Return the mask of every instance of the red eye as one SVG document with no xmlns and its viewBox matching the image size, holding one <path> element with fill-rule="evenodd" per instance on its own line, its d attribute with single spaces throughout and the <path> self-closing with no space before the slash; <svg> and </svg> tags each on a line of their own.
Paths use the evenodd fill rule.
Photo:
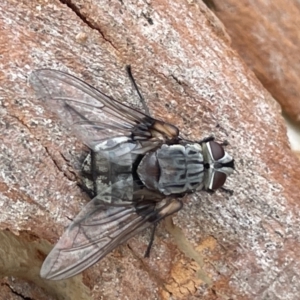
<svg viewBox="0 0 300 300">
<path fill-rule="evenodd" d="M 210 189 L 215 190 L 223 186 L 226 180 L 227 176 L 225 173 L 216 171 L 215 170 L 213 179 L 212 188 Z"/>
<path fill-rule="evenodd" d="M 210 141 L 209 144 L 211 151 L 212 156 L 215 161 L 217 161 L 224 157 L 225 156 L 225 152 L 222 146 L 216 142 L 212 141 Z"/>
</svg>

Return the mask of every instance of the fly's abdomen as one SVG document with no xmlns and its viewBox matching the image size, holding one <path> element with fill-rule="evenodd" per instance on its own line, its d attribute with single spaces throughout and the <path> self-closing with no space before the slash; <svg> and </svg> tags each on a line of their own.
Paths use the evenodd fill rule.
<svg viewBox="0 0 300 300">
<path fill-rule="evenodd" d="M 201 146 L 197 144 L 192 144 L 190 145 L 163 145 L 160 149 L 146 155 L 141 162 L 138 168 L 138 174 L 143 183 L 150 189 L 158 190 L 165 195 L 178 194 L 193 191 L 200 188 L 203 184 L 204 168 L 202 152 Z"/>
</svg>

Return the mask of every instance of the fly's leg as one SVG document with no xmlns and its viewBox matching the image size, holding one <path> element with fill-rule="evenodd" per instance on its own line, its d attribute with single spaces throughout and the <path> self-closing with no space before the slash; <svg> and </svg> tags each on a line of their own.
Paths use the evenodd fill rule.
<svg viewBox="0 0 300 300">
<path fill-rule="evenodd" d="M 149 108 L 148 108 L 144 99 L 141 93 L 140 92 L 138 87 L 132 74 L 131 70 L 131 66 L 129 65 L 127 65 L 126 68 L 126 70 L 128 74 L 129 78 L 135 89 L 136 90 L 142 104 L 144 110 L 147 115 L 150 116 Z"/>
<path fill-rule="evenodd" d="M 149 221 L 153 223 L 153 227 L 149 244 L 148 245 L 147 249 L 144 256 L 149 258 L 150 254 L 150 251 L 153 244 L 155 233 L 155 231 L 159 222 L 160 221 L 168 216 L 169 216 L 177 212 L 182 208 L 183 204 L 183 202 L 179 199 L 167 199 L 165 203 L 155 209 L 151 212 L 143 211 L 145 203 L 144 205 L 142 201 L 137 208 L 137 213 L 144 214 L 144 215 Z"/>
<path fill-rule="evenodd" d="M 206 143 L 212 141 L 216 140 L 214 139 L 216 138 L 212 135 L 210 136 L 209 136 L 205 138 L 204 138 L 198 142 L 199 144 Z"/>
<path fill-rule="evenodd" d="M 204 138 L 198 142 L 200 144 L 212 141 L 216 140 L 214 139 L 216 138 L 212 135 L 207 137 L 205 138 Z M 226 140 L 225 140 L 221 143 L 220 144 L 220 145 L 225 147 L 229 145 L 229 142 Z"/>
<path fill-rule="evenodd" d="M 153 226 L 150 239 L 149 243 L 147 247 L 147 249 L 144 256 L 145 258 L 149 258 L 150 256 L 150 252 L 154 241 L 156 228 L 157 228 L 158 222 L 154 224 L 153 225 Z"/>
<path fill-rule="evenodd" d="M 222 187 L 220 189 L 224 192 L 230 195 L 231 197 L 233 195 L 234 191 L 233 190 Z"/>
<path fill-rule="evenodd" d="M 224 140 L 221 144 L 221 145 L 226 147 L 227 145 L 228 147 L 229 143 L 227 140 Z"/>
</svg>

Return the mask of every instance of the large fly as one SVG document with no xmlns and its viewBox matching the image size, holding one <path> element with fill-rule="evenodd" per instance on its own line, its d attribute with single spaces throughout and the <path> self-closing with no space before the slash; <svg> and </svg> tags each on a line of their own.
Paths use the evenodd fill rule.
<svg viewBox="0 0 300 300">
<path fill-rule="evenodd" d="M 159 221 L 181 209 L 183 204 L 179 197 L 198 190 L 213 191 L 223 186 L 227 177 L 234 171 L 234 162 L 231 156 L 225 152 L 223 145 L 216 142 L 210 137 L 197 142 L 188 141 L 179 136 L 179 129 L 175 126 L 160 120 L 111 98 L 76 77 L 56 70 L 42 69 L 32 73 L 30 81 L 38 96 L 48 108 L 55 112 L 66 125 L 70 127 L 79 139 L 92 150 L 89 159 L 94 187 L 94 198 L 81 210 L 44 261 L 40 274 L 44 278 L 55 280 L 63 279 L 76 275 L 104 257 L 117 246 L 151 225 L 155 226 Z M 97 188 L 101 166 L 98 161 L 105 161 L 105 172 L 111 182 L 104 188 Z M 128 67 L 129 75 L 139 94 L 139 91 Z M 146 253 L 149 254 L 152 238 Z"/>
</svg>

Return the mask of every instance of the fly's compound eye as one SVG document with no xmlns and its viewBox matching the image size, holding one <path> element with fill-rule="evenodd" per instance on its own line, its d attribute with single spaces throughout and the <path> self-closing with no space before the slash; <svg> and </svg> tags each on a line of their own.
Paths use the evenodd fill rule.
<svg viewBox="0 0 300 300">
<path fill-rule="evenodd" d="M 215 141 L 211 141 L 207 144 L 209 144 L 210 153 L 212 158 L 216 161 L 220 160 L 221 159 L 225 156 L 225 152 L 222 146 L 216 142 Z"/>
<path fill-rule="evenodd" d="M 227 176 L 225 173 L 217 171 L 215 171 L 212 179 L 210 189 L 214 190 L 218 189 L 223 186 L 226 180 Z"/>
<path fill-rule="evenodd" d="M 208 149 L 212 160 L 211 165 L 213 170 L 210 176 L 210 180 L 209 189 L 214 190 L 218 189 L 224 185 L 228 175 L 230 175 L 233 171 L 233 159 L 225 152 L 223 146 L 218 143 L 214 141 L 210 141 L 209 143 L 208 141 Z"/>
</svg>

